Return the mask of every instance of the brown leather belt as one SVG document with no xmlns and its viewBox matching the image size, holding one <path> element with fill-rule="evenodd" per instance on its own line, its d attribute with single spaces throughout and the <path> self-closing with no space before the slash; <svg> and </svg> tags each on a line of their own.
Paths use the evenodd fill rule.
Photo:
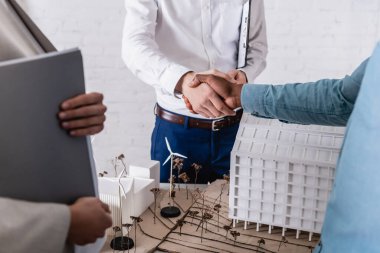
<svg viewBox="0 0 380 253">
<path fill-rule="evenodd" d="M 243 114 L 243 109 L 237 111 L 235 116 L 228 116 L 221 118 L 213 120 L 208 120 L 200 119 L 189 117 L 188 123 L 188 127 L 192 128 L 196 128 L 209 129 L 213 131 L 218 131 L 224 128 L 229 127 L 238 123 L 239 123 Z M 176 114 L 166 110 L 161 107 L 157 104 L 155 108 L 155 115 L 169 122 L 182 125 L 185 124 L 185 116 Z"/>
</svg>

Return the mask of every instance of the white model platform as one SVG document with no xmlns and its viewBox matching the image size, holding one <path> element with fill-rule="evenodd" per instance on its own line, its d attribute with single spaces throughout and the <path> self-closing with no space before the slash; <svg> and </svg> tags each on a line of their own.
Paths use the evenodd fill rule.
<svg viewBox="0 0 380 253">
<path fill-rule="evenodd" d="M 229 211 L 229 217 L 237 221 L 244 221 L 246 227 L 249 222 L 255 222 L 258 230 L 261 224 L 268 225 L 269 234 L 274 226 L 282 228 L 282 234 L 285 235 L 286 229 L 297 229 L 297 239 L 301 231 L 309 232 L 310 241 L 313 233 L 320 233 L 324 219 L 327 203 L 334 181 L 336 165 L 344 137 L 345 128 L 341 128 L 325 126 L 288 124 L 275 120 L 259 118 L 245 114 L 242 119 L 235 144 L 231 156 Z"/>
</svg>

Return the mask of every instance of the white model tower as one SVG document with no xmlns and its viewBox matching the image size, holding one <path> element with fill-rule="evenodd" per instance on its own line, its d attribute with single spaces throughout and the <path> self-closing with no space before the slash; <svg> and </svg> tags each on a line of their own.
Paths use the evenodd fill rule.
<svg viewBox="0 0 380 253">
<path fill-rule="evenodd" d="M 259 118 L 244 114 L 231 156 L 229 211 L 229 217 L 233 219 L 235 225 L 237 221 L 243 221 L 246 229 L 249 222 L 256 223 L 256 228 L 258 232 L 261 224 L 268 225 L 268 230 L 270 234 L 273 227 L 281 227 L 283 236 L 285 236 L 286 229 L 297 229 L 296 237 L 298 238 L 301 231 L 309 232 L 309 241 L 314 233 L 320 233 L 324 218 L 328 199 L 333 185 L 335 174 L 335 168 L 343 141 L 345 129 L 325 126 L 286 124 L 279 121 Z"/>
</svg>

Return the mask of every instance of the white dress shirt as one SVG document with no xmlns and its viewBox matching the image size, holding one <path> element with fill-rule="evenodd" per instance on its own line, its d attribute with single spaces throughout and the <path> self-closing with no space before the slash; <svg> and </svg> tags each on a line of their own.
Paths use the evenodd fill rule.
<svg viewBox="0 0 380 253">
<path fill-rule="evenodd" d="M 126 17 L 123 38 L 122 56 L 127 66 L 139 79 L 155 88 L 158 103 L 161 107 L 176 113 L 193 117 L 204 118 L 201 116 L 190 113 L 182 100 L 175 97 L 174 90 L 180 78 L 189 71 L 201 72 L 211 69 L 217 69 L 225 72 L 237 68 L 237 59 L 240 28 L 244 3 L 249 0 L 125 0 L 126 10 Z M 264 70 L 267 51 L 266 29 L 263 0 L 252 0 L 251 9 L 251 17 L 247 58 L 247 66 L 242 68 L 251 82 Z"/>
</svg>

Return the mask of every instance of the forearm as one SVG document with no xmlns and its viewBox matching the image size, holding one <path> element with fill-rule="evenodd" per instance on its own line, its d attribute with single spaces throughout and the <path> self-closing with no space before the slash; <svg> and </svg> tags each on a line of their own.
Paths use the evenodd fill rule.
<svg viewBox="0 0 380 253">
<path fill-rule="evenodd" d="M 245 85 L 242 90 L 241 97 L 242 106 L 246 112 L 262 117 L 274 118 L 291 123 L 328 125 L 345 126 L 353 109 L 365 71 L 368 60 L 367 58 L 351 75 L 341 79 L 325 79 L 315 82 L 300 84 L 292 84 L 273 86 L 275 85 Z"/>
<path fill-rule="evenodd" d="M 40 204 L 14 200 L 8 199 L 0 198 L 0 212 L 3 216 L 0 220 L 0 243 L 4 251 L 17 253 L 20 252 L 63 252 L 65 245 L 70 222 L 70 214 L 69 209 L 66 205 L 52 204 Z M 20 240 L 15 240 L 15 238 L 20 238 Z"/>
</svg>

